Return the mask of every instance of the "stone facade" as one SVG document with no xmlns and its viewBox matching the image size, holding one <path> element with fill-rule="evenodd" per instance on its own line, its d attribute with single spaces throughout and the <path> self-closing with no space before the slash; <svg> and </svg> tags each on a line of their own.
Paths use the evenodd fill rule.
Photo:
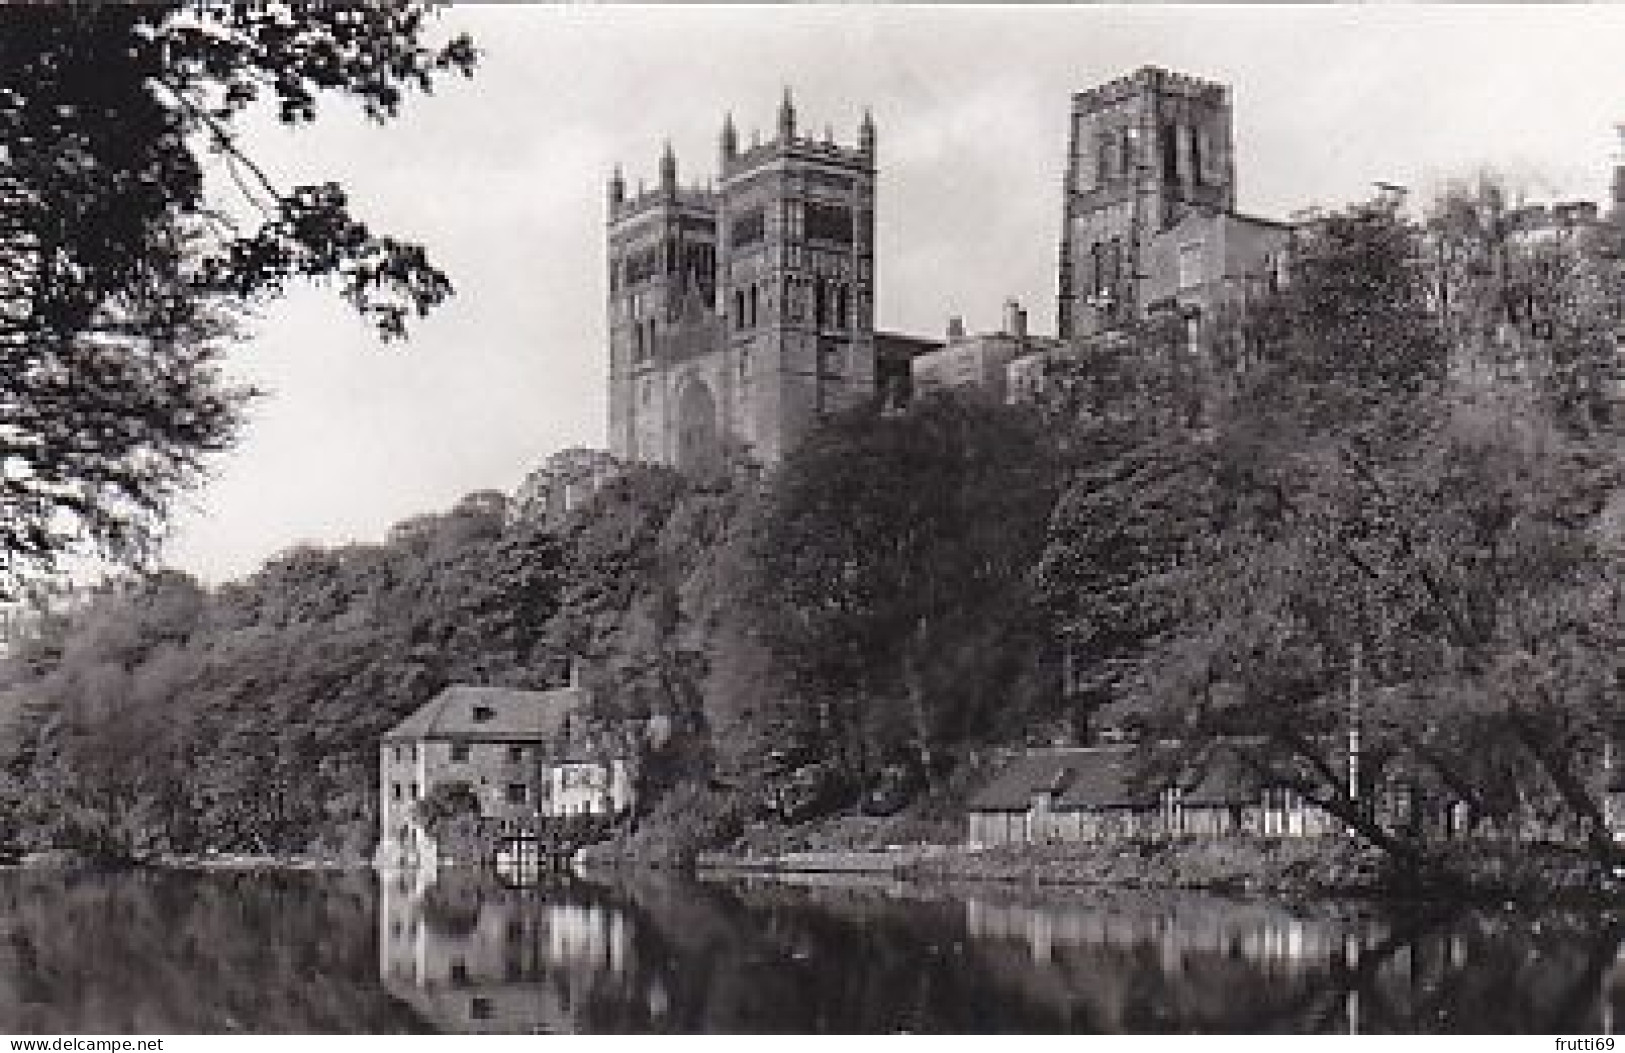
<svg viewBox="0 0 1625 1053">
<path fill-rule="evenodd" d="M 629 196 L 619 171 L 609 182 L 610 451 L 618 458 L 692 468 L 714 460 L 731 446 L 768 465 L 777 462 L 820 417 L 875 399 L 874 262 L 875 129 L 866 114 L 855 149 L 799 135 L 795 107 L 787 91 L 774 140 L 742 149 L 730 117 L 724 124 L 719 143 L 720 182 L 704 189 L 679 187 L 676 159 L 667 147 L 655 190 Z"/>
<path fill-rule="evenodd" d="M 1194 338 L 1224 302 L 1240 299 L 1280 271 L 1290 240 L 1290 225 L 1237 214 L 1231 101 L 1228 87 L 1148 66 L 1133 74 L 1074 96 L 1065 181 L 1059 274 L 1058 333 L 1063 340 L 1090 338 L 1146 318 L 1159 310 L 1178 309 L 1191 325 Z"/>
<path fill-rule="evenodd" d="M 1006 302 L 1003 327 L 997 332 L 971 335 L 965 333 L 957 318 L 950 322 L 946 344 L 937 350 L 917 356 L 912 363 L 913 392 L 919 394 L 948 389 L 979 389 L 996 401 L 1011 401 L 1013 397 L 1008 381 L 1011 364 L 1019 360 L 1032 359 L 1058 351 L 1061 345 L 1053 339 L 1028 333 L 1026 312 L 1015 299 Z"/>
<path fill-rule="evenodd" d="M 591 736 L 584 719 L 586 692 L 576 686 L 540 692 L 454 684 L 383 736 L 380 746 L 380 833 L 377 860 L 386 864 L 434 865 L 442 850 L 419 817 L 417 804 L 441 785 L 465 783 L 478 799 L 480 820 L 489 829 L 519 834 L 542 818 L 570 815 L 614 815 L 627 811 L 633 803 L 633 783 L 629 751 Z"/>
</svg>

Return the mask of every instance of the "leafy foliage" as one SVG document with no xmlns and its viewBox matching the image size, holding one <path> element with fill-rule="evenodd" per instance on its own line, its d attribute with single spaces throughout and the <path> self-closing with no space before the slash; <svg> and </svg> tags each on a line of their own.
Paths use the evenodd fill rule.
<svg viewBox="0 0 1625 1053">
<path fill-rule="evenodd" d="M 309 122 L 322 95 L 353 98 L 376 121 L 394 116 L 408 91 L 427 91 L 441 71 L 471 72 L 475 53 L 465 37 L 430 47 L 426 6 L 296 2 L 261 5 L 199 1 L 118 5 L 17 5 L 0 12 L 0 395 L 0 592 L 12 592 L 67 551 L 85 544 L 118 561 L 144 557 L 173 495 L 197 479 L 207 456 L 231 444 L 250 392 L 225 381 L 219 365 L 244 307 L 277 295 L 294 279 L 333 279 L 344 297 L 388 339 L 404 335 L 407 320 L 444 301 L 452 287 L 417 246 L 373 231 L 352 213 L 345 192 L 336 182 L 279 189 L 242 149 L 235 123 L 258 99 L 273 101 L 285 125 Z M 246 210 L 206 195 L 207 158 L 223 161 L 257 222 L 233 219 Z"/>
<path fill-rule="evenodd" d="M 5 664 L 0 713 L 10 711 L 11 766 L 24 791 L 23 824 L 30 840 L 118 855 L 209 847 L 263 852 L 312 849 L 338 854 L 362 855 L 375 832 L 377 741 L 382 733 L 454 680 L 530 686 L 549 683 L 558 668 L 546 636 L 559 599 L 564 552 L 552 534 L 525 520 L 505 525 L 505 506 L 476 494 L 450 512 L 401 524 L 388 544 L 288 551 L 247 580 L 205 591 L 184 576 L 166 575 L 100 595 L 48 626 Z"/>
<path fill-rule="evenodd" d="M 787 729 L 852 775 L 871 775 L 890 760 L 905 759 L 934 770 L 939 752 L 993 733 L 1010 734 L 1045 691 L 1027 677 L 1041 674 L 1046 635 L 1031 586 L 1031 569 L 1041 548 L 1058 476 L 1054 452 L 1028 415 L 1006 407 L 946 396 L 921 403 L 903 417 L 858 414 L 816 432 L 781 466 L 741 543 L 748 568 L 742 593 L 749 617 L 789 682 Z"/>
</svg>

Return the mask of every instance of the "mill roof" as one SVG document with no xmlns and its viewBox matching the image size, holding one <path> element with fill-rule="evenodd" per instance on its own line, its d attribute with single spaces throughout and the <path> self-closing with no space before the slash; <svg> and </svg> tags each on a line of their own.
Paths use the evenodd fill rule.
<svg viewBox="0 0 1625 1053">
<path fill-rule="evenodd" d="M 463 739 L 505 742 L 543 742 L 562 738 L 568 716 L 584 707 L 588 698 L 584 689 L 569 687 L 540 691 L 473 685 L 451 685 L 383 735 L 385 740 Z"/>
<path fill-rule="evenodd" d="M 1146 807 L 1155 803 L 1158 787 L 1135 778 L 1144 759 L 1140 746 L 1114 746 L 1041 749 L 1028 751 L 1014 758 L 970 799 L 969 808 L 974 811 L 1026 811 L 1035 793 L 1051 792 L 1054 810 L 1075 810 Z M 1184 805 L 1218 805 L 1250 803 L 1258 798 L 1258 784 L 1239 764 L 1221 757 L 1202 772 L 1164 780 L 1163 785 L 1181 785 Z"/>
</svg>

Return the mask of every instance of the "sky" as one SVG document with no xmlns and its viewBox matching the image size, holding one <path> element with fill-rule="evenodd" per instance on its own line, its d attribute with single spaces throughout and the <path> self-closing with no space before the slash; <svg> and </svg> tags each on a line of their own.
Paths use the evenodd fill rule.
<svg viewBox="0 0 1625 1053">
<path fill-rule="evenodd" d="M 340 100 L 328 104 L 316 126 L 291 132 L 264 118 L 248 126 L 247 148 L 279 184 L 336 179 L 350 188 L 360 214 L 378 228 L 423 242 L 458 287 L 455 299 L 415 328 L 410 342 L 383 346 L 329 289 L 301 289 L 266 308 L 232 358 L 236 377 L 265 390 L 237 449 L 215 460 L 211 481 L 183 500 L 165 558 L 211 583 L 243 575 L 290 546 L 381 540 L 392 524 L 483 489 L 512 490 L 553 451 L 606 444 L 605 182 L 614 164 L 653 184 L 662 143 L 671 140 L 683 183 L 713 177 L 722 116 L 731 110 L 746 144 L 756 128 L 768 139 L 783 88 L 794 90 L 802 129 L 852 143 L 865 106 L 878 124 L 877 319 L 880 328 L 940 337 L 951 314 L 975 330 L 997 329 L 1004 299 L 1020 299 L 1036 331 L 1052 331 L 1066 127 L 1071 94 L 1151 63 L 1232 86 L 1240 209 L 1269 217 L 1368 198 L 1376 181 L 1408 185 L 1419 200 L 1448 181 L 1489 168 L 1509 175 L 1535 199 L 1603 198 L 1619 150 L 1615 124 L 1625 121 L 1625 9 L 1609 7 L 1005 7 L 947 6 L 636 7 L 456 5 L 442 14 L 440 31 L 469 31 L 484 54 L 475 78 L 449 80 L 380 129 Z"/>
</svg>

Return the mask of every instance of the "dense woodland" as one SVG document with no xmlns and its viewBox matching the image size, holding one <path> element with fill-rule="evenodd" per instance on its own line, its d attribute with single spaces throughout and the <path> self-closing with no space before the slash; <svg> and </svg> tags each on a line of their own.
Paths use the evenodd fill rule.
<svg viewBox="0 0 1625 1053">
<path fill-rule="evenodd" d="M 1536 237 L 1496 182 L 1456 188 L 1416 221 L 1385 201 L 1326 215 L 1303 227 L 1286 284 L 1258 295 L 1194 349 L 1182 324 L 1153 323 L 1054 363 L 1040 405 L 1005 407 L 968 394 L 923 396 L 904 414 L 855 413 L 832 421 L 772 471 L 730 461 L 698 476 L 629 466 L 581 508 L 553 514 L 490 492 L 397 526 L 384 543 L 284 552 L 247 579 L 209 590 L 178 574 L 148 575 L 51 614 L 0 669 L 6 823 L 20 840 L 126 855 L 208 848 L 365 854 L 374 834 L 376 737 L 449 682 L 556 683 L 564 655 L 583 656 L 601 719 L 667 713 L 681 732 L 640 765 L 646 792 L 634 823 L 684 822 L 696 840 L 725 836 L 747 817 L 797 818 L 938 795 L 987 747 L 1096 739 L 1103 731 L 1185 743 L 1181 761 L 1196 766 L 1221 738 L 1259 772 L 1322 803 L 1395 860 L 1413 868 L 1448 867 L 1451 845 L 1427 819 L 1429 800 L 1458 800 L 1481 838 L 1559 829 L 1613 860 L 1601 818 L 1620 721 L 1625 589 L 1620 557 L 1619 230 L 1606 224 Z M 1353 723 L 1361 736 L 1360 778 L 1351 784 L 1340 749 Z M 1380 787 L 1396 785 L 1409 796 L 1377 808 Z"/>
</svg>

